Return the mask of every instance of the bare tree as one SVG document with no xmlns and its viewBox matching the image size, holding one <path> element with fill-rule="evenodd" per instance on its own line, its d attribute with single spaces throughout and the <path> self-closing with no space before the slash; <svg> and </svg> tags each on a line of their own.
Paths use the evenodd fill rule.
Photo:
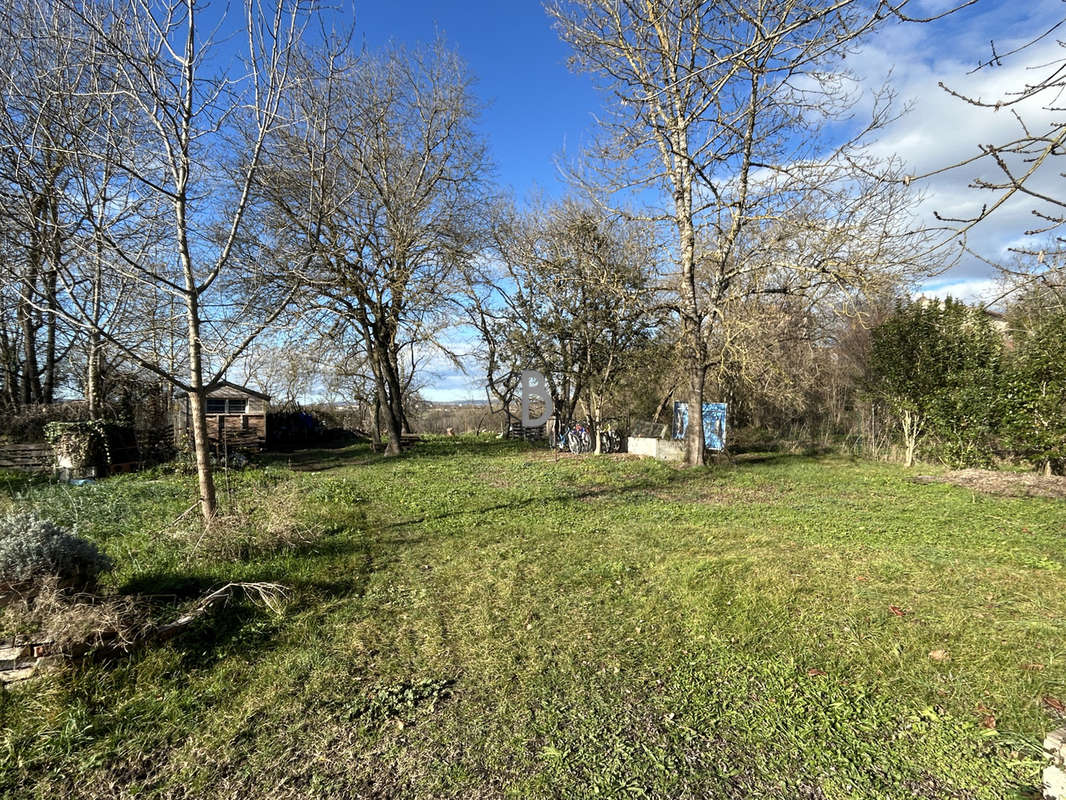
<svg viewBox="0 0 1066 800">
<path fill-rule="evenodd" d="M 582 401 L 597 430 L 613 383 L 628 359 L 646 340 L 657 323 L 652 288 L 658 268 L 657 253 L 644 226 L 617 217 L 605 218 L 595 208 L 574 200 L 567 200 L 545 207 L 535 205 L 522 214 L 511 208 L 502 209 L 494 226 L 492 255 L 471 277 L 467 294 L 468 313 L 483 342 L 482 362 L 500 401 L 508 401 L 521 368 L 535 368 L 544 375 L 558 418 L 570 420 Z"/>
<path fill-rule="evenodd" d="M 841 144 L 829 145 L 825 127 L 849 114 L 859 96 L 842 60 L 856 41 L 884 19 L 901 13 L 902 2 L 728 0 L 716 4 L 688 0 L 559 0 L 548 7 L 561 37 L 571 45 L 574 65 L 593 73 L 616 102 L 602 125 L 608 137 L 595 151 L 607 168 L 586 181 L 614 192 L 659 190 L 667 205 L 648 214 L 666 228 L 676 258 L 676 301 L 690 415 L 687 450 L 689 464 L 702 464 L 704 449 L 701 413 L 707 368 L 723 363 L 715 339 L 737 298 L 770 292 L 840 291 L 841 297 L 861 286 L 881 265 L 860 263 L 845 243 L 853 234 L 840 216 L 871 208 L 866 233 L 900 241 L 903 220 L 893 220 L 897 196 L 881 202 L 884 184 L 880 179 L 856 187 L 853 177 L 882 171 L 860 151 L 870 132 L 887 121 L 887 96 L 876 100 L 870 124 Z M 810 264 L 803 250 L 823 249 L 826 257 Z M 794 251 L 783 243 L 790 240 L 801 246 Z M 884 227 L 878 235 L 875 213 Z M 874 195 L 861 198 L 860 187 Z"/>
<path fill-rule="evenodd" d="M 190 0 L 115 0 L 108 2 L 71 4 L 67 8 L 72 31 L 93 57 L 87 67 L 100 77 L 91 96 L 113 114 L 76 151 L 81 169 L 96 174 L 107 169 L 108 201 L 87 215 L 88 233 L 74 239 L 77 265 L 115 277 L 103 285 L 129 284 L 134 302 L 154 311 L 140 317 L 138 325 L 118 331 L 101 323 L 100 306 L 83 292 L 84 271 L 60 272 L 61 317 L 109 344 L 120 355 L 188 394 L 203 519 L 209 524 L 216 512 L 216 497 L 209 452 L 205 399 L 235 359 L 286 307 L 291 290 L 278 290 L 262 266 L 284 260 L 287 254 L 270 241 L 258 253 L 247 235 L 252 215 L 251 192 L 267 143 L 279 127 L 291 123 L 278 112 L 290 83 L 289 64 L 305 16 L 300 3 L 281 1 L 274 5 L 248 3 L 244 6 L 242 72 L 229 76 L 219 64 L 223 48 L 212 38 L 200 4 Z M 160 345 L 177 321 L 184 333 L 184 356 L 169 363 L 161 358 Z"/>
<path fill-rule="evenodd" d="M 977 152 L 960 161 L 919 176 L 908 177 L 908 182 L 959 169 L 977 171 L 969 186 L 989 196 L 974 215 L 955 217 L 936 214 L 966 248 L 966 235 L 1010 202 L 1027 202 L 1034 222 L 1022 234 L 1029 242 L 1009 250 L 1021 259 L 1013 263 L 993 263 L 1006 279 L 1005 295 L 1040 287 L 1053 291 L 1066 285 L 1062 262 L 1066 252 L 1066 238 L 1061 231 L 1066 224 L 1066 198 L 1058 183 L 1065 174 L 1063 164 L 1066 159 L 1066 122 L 1062 118 L 1062 102 L 1066 86 L 1066 42 L 1055 37 L 1066 23 L 1065 17 L 1009 51 L 998 51 L 994 40 L 989 54 L 969 74 L 984 73 L 1030 56 L 1035 62 L 1025 68 L 1025 80 L 1012 90 L 992 97 L 977 97 L 962 89 L 938 84 L 948 93 L 961 101 L 996 114 L 1010 114 L 1017 124 L 1016 135 L 1006 141 L 978 145 Z M 1045 45 L 1053 45 L 1050 52 L 1039 51 Z M 982 261 L 987 256 L 974 253 Z"/>
<path fill-rule="evenodd" d="M 77 173 L 72 169 L 72 154 L 93 122 L 94 110 L 85 90 L 91 78 L 85 46 L 72 35 L 70 16 L 54 8 L 31 6 L 10 7 L 0 13 L 0 192 L 0 220 L 7 245 L 3 267 L 5 281 L 16 291 L 10 317 L 0 324 L 0 347 L 4 352 L 11 389 L 7 395 L 12 403 L 51 403 L 55 395 L 64 346 L 70 347 L 72 333 L 57 316 L 57 284 L 73 229 L 78 227 L 77 209 L 71 210 L 65 198 Z"/>
<path fill-rule="evenodd" d="M 318 305 L 361 336 L 389 433 L 388 453 L 398 454 L 401 435 L 409 428 L 404 403 L 412 372 L 404 370 L 402 359 L 435 340 L 443 325 L 440 315 L 460 266 L 472 258 L 479 244 L 478 222 L 487 164 L 483 145 L 472 129 L 476 108 L 465 66 L 442 43 L 409 52 L 393 47 L 378 55 L 352 55 L 345 41 L 339 41 L 306 58 L 300 91 L 294 102 L 308 121 L 299 135 L 288 139 L 264 180 L 262 190 L 270 199 L 279 217 L 304 230 L 303 241 L 311 256 L 301 278 L 318 295 Z M 312 231 L 306 222 L 309 215 L 319 215 L 323 223 Z"/>
</svg>

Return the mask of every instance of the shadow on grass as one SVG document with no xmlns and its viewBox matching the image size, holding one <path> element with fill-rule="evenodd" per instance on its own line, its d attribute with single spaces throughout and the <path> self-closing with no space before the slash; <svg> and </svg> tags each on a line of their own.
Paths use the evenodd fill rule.
<svg viewBox="0 0 1066 800">
<path fill-rule="evenodd" d="M 242 602 L 205 616 L 193 623 L 190 628 L 169 642 L 180 654 L 180 666 L 186 670 L 204 669 L 230 656 L 238 656 L 246 660 L 253 660 L 260 657 L 275 647 L 284 621 L 247 602 Z"/>
<path fill-rule="evenodd" d="M 258 460 L 262 465 L 287 467 L 297 471 L 323 471 L 361 463 L 371 463 L 383 456 L 375 454 L 369 443 L 357 443 L 333 447 L 322 447 L 284 452 L 268 452 L 261 455 Z"/>
<path fill-rule="evenodd" d="M 286 467 L 303 472 L 311 471 L 316 472 L 351 466 L 361 466 L 397 460 L 447 458 L 462 456 L 481 456 L 504 455 L 525 452 L 548 451 L 545 443 L 537 445 L 518 440 L 502 440 L 491 437 L 440 437 L 434 436 L 405 449 L 397 456 L 390 456 L 381 451 L 375 452 L 369 443 L 360 443 L 338 447 L 315 448 L 288 452 L 264 453 L 260 458 L 261 464 Z"/>
<path fill-rule="evenodd" d="M 161 622 L 174 619 L 197 600 L 231 582 L 280 584 L 286 591 L 285 616 L 292 616 L 315 608 L 324 601 L 363 597 L 373 573 L 386 563 L 382 549 L 399 542 L 372 541 L 362 536 L 335 536 L 250 562 L 211 565 L 199 570 L 180 572 L 175 569 L 162 569 L 142 574 L 118 587 L 121 594 L 149 597 L 156 607 L 154 614 Z M 201 668 L 232 654 L 259 655 L 272 648 L 286 620 L 267 612 L 239 594 L 207 614 L 167 643 L 182 654 L 183 667 Z"/>
<path fill-rule="evenodd" d="M 816 460 L 816 456 L 783 452 L 753 451 L 734 455 L 733 463 L 738 467 L 787 463 L 795 463 Z"/>
<path fill-rule="evenodd" d="M 314 578 L 303 578 L 294 573 L 294 567 L 314 573 L 344 557 L 363 556 L 356 562 L 373 563 L 371 542 L 335 534 L 323 539 L 245 561 L 218 562 L 190 571 L 180 571 L 176 568 L 162 568 L 140 574 L 120 585 L 117 590 L 122 594 L 136 594 L 181 602 L 198 597 L 228 582 L 260 582 L 279 583 L 294 589 L 322 590 L 327 596 L 361 595 L 370 573 L 365 568 L 354 571 L 346 581 L 320 581 Z"/>
</svg>

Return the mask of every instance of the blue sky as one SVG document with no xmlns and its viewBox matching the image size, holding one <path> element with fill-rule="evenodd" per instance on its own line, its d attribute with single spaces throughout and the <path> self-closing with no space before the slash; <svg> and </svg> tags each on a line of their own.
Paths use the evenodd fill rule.
<svg viewBox="0 0 1066 800">
<path fill-rule="evenodd" d="M 592 115 L 602 104 L 589 77 L 571 74 L 566 65 L 568 49 L 556 36 L 540 3 L 520 0 L 507 2 L 416 0 L 400 4 L 382 3 L 359 5 L 355 8 L 356 40 L 374 50 L 392 40 L 406 44 L 432 41 L 439 32 L 464 59 L 477 80 L 476 91 L 486 105 L 480 122 L 502 185 L 524 196 L 536 186 L 554 196 L 565 189 L 558 176 L 554 158 L 565 149 L 577 151 L 594 126 Z"/>
</svg>

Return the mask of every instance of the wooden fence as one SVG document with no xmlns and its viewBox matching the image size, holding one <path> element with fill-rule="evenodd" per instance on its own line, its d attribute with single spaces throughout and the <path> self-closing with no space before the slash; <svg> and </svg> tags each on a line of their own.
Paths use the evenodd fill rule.
<svg viewBox="0 0 1066 800">
<path fill-rule="evenodd" d="M 18 444 L 0 443 L 0 469 L 31 471 L 51 471 L 54 464 L 54 455 L 51 445 L 44 443 Z"/>
<path fill-rule="evenodd" d="M 132 431 L 126 437 L 110 442 L 110 463 L 107 471 L 111 473 L 128 472 L 173 456 L 173 430 L 169 425 L 161 428 Z M 51 472 L 55 467 L 55 457 L 51 445 L 43 442 L 33 443 L 14 443 L 0 442 L 0 469 L 41 472 Z"/>
<path fill-rule="evenodd" d="M 507 432 L 507 438 L 514 439 L 523 439 L 527 441 L 533 441 L 545 438 L 546 434 L 546 425 L 542 424 L 538 426 L 523 426 L 521 420 L 515 419 L 510 422 Z"/>
</svg>

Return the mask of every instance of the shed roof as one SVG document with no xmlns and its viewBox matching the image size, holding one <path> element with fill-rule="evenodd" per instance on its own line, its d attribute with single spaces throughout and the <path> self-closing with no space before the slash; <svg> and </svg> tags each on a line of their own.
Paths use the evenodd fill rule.
<svg viewBox="0 0 1066 800">
<path fill-rule="evenodd" d="M 215 388 L 208 392 L 208 396 L 213 396 L 220 393 L 226 394 L 220 390 L 227 389 L 258 398 L 269 401 L 270 396 L 247 387 L 223 380 Z M 177 393 L 177 397 L 187 396 L 187 392 L 182 391 Z"/>
</svg>

